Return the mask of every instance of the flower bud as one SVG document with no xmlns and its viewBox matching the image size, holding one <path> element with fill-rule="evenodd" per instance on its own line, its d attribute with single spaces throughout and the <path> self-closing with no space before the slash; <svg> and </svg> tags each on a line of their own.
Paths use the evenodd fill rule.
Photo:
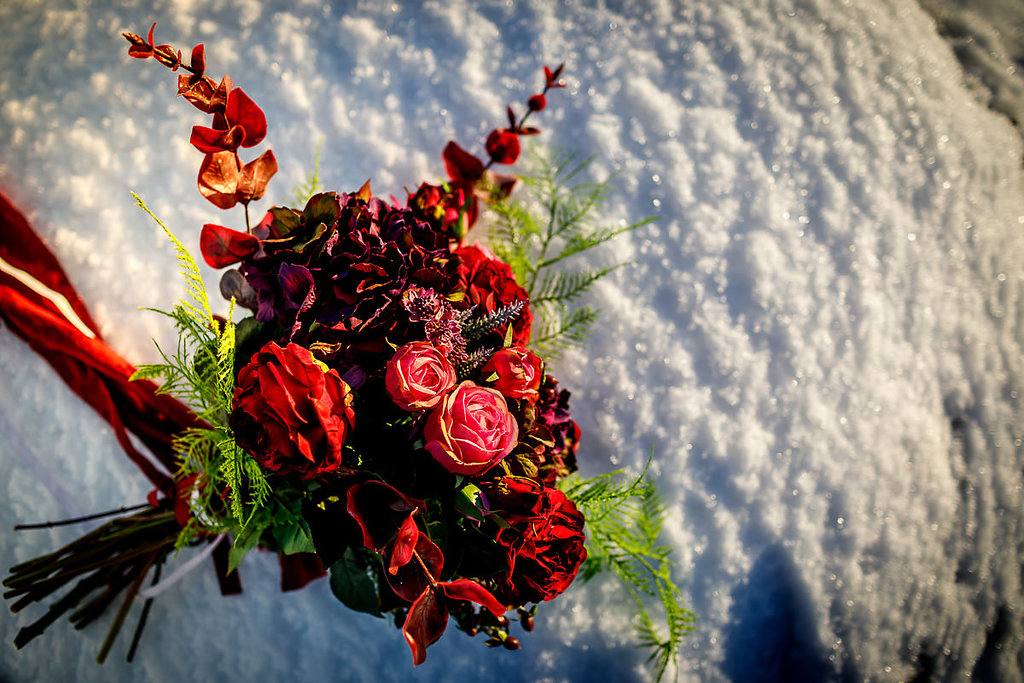
<svg viewBox="0 0 1024 683">
<path fill-rule="evenodd" d="M 531 96 L 528 100 L 528 106 L 531 111 L 539 112 L 545 109 L 546 105 L 546 96 L 542 93 Z"/>
</svg>

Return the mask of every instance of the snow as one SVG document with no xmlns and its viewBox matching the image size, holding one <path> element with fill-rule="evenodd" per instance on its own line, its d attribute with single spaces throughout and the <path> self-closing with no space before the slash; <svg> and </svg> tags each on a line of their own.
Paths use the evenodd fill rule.
<svg viewBox="0 0 1024 683">
<path fill-rule="evenodd" d="M 1021 35 L 1004 29 L 1014 3 L 984 2 L 994 19 L 952 3 L 927 2 L 942 24 L 908 0 L 818 1 L 560 2 L 283 3 L 203 1 L 98 3 L 10 0 L 0 6 L 0 183 L 61 259 L 112 346 L 135 363 L 148 361 L 174 337 L 163 319 L 138 307 L 166 307 L 181 293 L 172 247 L 128 195 L 134 189 L 186 244 L 196 247 L 203 222 L 241 225 L 240 212 L 221 213 L 195 191 L 200 156 L 186 141 L 200 114 L 174 97 L 174 77 L 156 64 L 128 59 L 121 30 L 143 33 L 157 20 L 157 40 L 184 48 L 204 41 L 211 72 L 229 74 L 268 113 L 268 140 L 282 168 L 270 188 L 271 201 L 285 202 L 321 147 L 324 186 L 353 191 L 368 178 L 384 197 L 443 174 L 439 151 L 450 138 L 477 152 L 508 102 L 519 106 L 539 83 L 541 65 L 566 61 L 570 90 L 551 94 L 540 141 L 596 154 L 593 177 L 616 173 L 607 213 L 610 225 L 658 214 L 659 220 L 594 254 L 594 262 L 636 261 L 602 282 L 589 299 L 604 315 L 588 346 L 556 364 L 584 434 L 583 473 L 640 468 L 652 449 L 680 586 L 700 621 L 680 657 L 680 680 L 906 680 L 918 674 L 938 680 L 1022 680 L 1022 436 L 1024 205 L 1021 137 L 1009 120 L 1022 87 L 1011 67 Z M 102 668 L 91 662 L 107 630 L 100 624 L 77 633 L 63 620 L 22 651 L 0 647 L 0 680 L 407 680 L 412 662 L 400 633 L 382 621 L 345 611 L 322 581 L 299 593 L 280 594 L 273 557 L 246 560 L 242 597 L 222 598 L 207 567 L 193 572 L 157 600 L 135 664 L 122 663 L 125 636 Z M 104 425 L 11 333 L 0 328 L 0 461 L 8 474 L 0 506 L 3 527 L 139 502 L 148 489 Z M 491 651 L 452 629 L 414 675 L 422 680 L 644 680 L 644 652 L 631 645 L 629 602 L 610 581 L 596 581 L 545 605 L 521 652 Z M 0 535 L 0 553 L 9 566 L 74 538 L 74 529 Z M 965 73 L 951 27 L 969 27 L 987 52 L 984 75 Z M 0 636 L 7 644 L 31 614 L 0 619 Z"/>
</svg>

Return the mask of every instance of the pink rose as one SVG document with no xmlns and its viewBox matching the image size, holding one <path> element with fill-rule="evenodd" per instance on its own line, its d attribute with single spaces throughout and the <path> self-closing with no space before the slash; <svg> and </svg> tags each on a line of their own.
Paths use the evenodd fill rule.
<svg viewBox="0 0 1024 683">
<path fill-rule="evenodd" d="M 401 346 L 387 365 L 385 379 L 386 387 L 392 399 L 398 406 L 407 411 L 415 411 L 435 407 L 456 384 L 457 378 L 455 369 L 445 356 L 431 344 L 423 341 L 414 341 Z"/>
<path fill-rule="evenodd" d="M 504 397 L 497 391 L 479 386 L 468 380 L 463 382 L 440 403 L 428 417 L 425 428 L 426 450 L 451 473 L 472 475 L 484 472 L 511 452 L 518 442 L 518 424 L 509 411 Z"/>
<path fill-rule="evenodd" d="M 520 347 L 501 348 L 494 353 L 481 370 L 481 375 L 488 379 L 489 384 L 507 398 L 524 399 L 531 402 L 536 402 L 542 377 L 540 358 L 530 351 Z M 495 374 L 497 378 L 491 379 Z"/>
</svg>

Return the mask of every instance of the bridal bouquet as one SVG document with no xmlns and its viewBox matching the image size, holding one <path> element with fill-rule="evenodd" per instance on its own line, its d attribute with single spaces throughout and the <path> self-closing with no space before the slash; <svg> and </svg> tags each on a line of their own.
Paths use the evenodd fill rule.
<svg viewBox="0 0 1024 683">
<path fill-rule="evenodd" d="M 213 120 L 193 128 L 190 143 L 204 155 L 198 177 L 199 192 L 220 209 L 243 207 L 245 230 L 206 224 L 198 246 L 207 265 L 225 269 L 218 288 L 230 307 L 226 318 L 215 315 L 195 260 L 173 234 L 188 293 L 168 314 L 179 331 L 178 347 L 132 375 L 137 384 L 161 379 L 159 393 L 174 395 L 192 410 L 177 418 L 170 456 L 156 457 L 175 473 L 167 478 L 146 460 L 136 460 L 157 486 L 147 503 L 54 553 L 13 568 L 5 584 L 17 610 L 75 580 L 79 581 L 44 617 L 18 635 L 19 648 L 67 610 L 78 626 L 93 620 L 122 592 L 126 595 L 100 658 L 106 654 L 133 601 L 150 602 L 172 578 L 158 580 L 160 566 L 183 547 L 202 545 L 219 559 L 226 593 L 245 555 L 257 547 L 280 554 L 284 588 L 297 588 L 327 573 L 336 598 L 352 610 L 394 619 L 419 665 L 452 619 L 459 630 L 510 650 L 521 647 L 511 623 L 530 632 L 538 605 L 561 595 L 577 577 L 609 568 L 622 579 L 638 607 L 637 628 L 661 675 L 693 618 L 679 603 L 665 549 L 656 544 L 662 515 L 655 490 L 644 478 L 621 482 L 616 473 L 582 481 L 575 473 L 581 434 L 569 411 L 569 394 L 548 371 L 543 355 L 580 339 L 597 313 L 568 305 L 609 268 L 568 273 L 546 269 L 624 231 L 589 227 L 604 186 L 567 184 L 583 167 L 562 156 L 523 179 L 492 170 L 518 161 L 522 138 L 540 133 L 527 119 L 546 108 L 549 92 L 563 87 L 562 68 L 544 68 L 543 86 L 484 141 L 486 162 L 451 141 L 442 153 L 448 181 L 422 184 L 401 200 L 373 196 L 369 181 L 355 192 L 320 192 L 313 178 L 301 206 L 271 208 L 253 222 L 248 205 L 261 199 L 278 166 L 270 149 L 244 163 L 239 153 L 263 142 L 268 126 L 262 110 L 226 76 L 218 82 L 207 75 L 202 44 L 185 61 L 180 51 L 154 43 L 152 27 L 147 38 L 126 33 L 132 57 L 155 59 L 179 74 L 178 93 Z M 486 206 L 494 210 L 494 250 L 464 242 Z M 544 208 L 540 217 L 509 197 L 522 182 Z M 656 627 L 645 606 L 644 594 L 664 605 L 668 633 Z M 152 568 L 154 587 L 141 587 Z"/>
</svg>

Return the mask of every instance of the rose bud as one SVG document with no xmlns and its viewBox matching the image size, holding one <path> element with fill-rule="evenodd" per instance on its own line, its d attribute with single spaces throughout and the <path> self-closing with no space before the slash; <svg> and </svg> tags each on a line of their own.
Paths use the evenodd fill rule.
<svg viewBox="0 0 1024 683">
<path fill-rule="evenodd" d="M 531 111 L 539 112 L 545 109 L 546 105 L 546 96 L 542 93 L 531 96 L 528 100 L 528 106 Z"/>
<path fill-rule="evenodd" d="M 263 468 L 284 476 L 294 475 L 307 480 L 334 472 L 342 467 L 342 446 L 354 425 L 353 397 L 348 386 L 333 368 L 329 370 L 315 359 L 309 350 L 295 344 L 283 348 L 270 341 L 239 371 L 230 421 L 238 445 L 251 454 Z"/>
<path fill-rule="evenodd" d="M 481 375 L 487 379 L 497 374 L 497 378 L 490 382 L 492 387 L 507 398 L 523 399 L 536 403 L 542 378 L 541 359 L 532 352 L 521 347 L 509 347 L 500 349 L 494 353 L 481 370 Z"/>
<path fill-rule="evenodd" d="M 518 159 L 520 152 L 520 145 L 517 134 L 507 129 L 496 129 L 490 133 L 485 144 L 485 148 L 488 154 L 493 161 L 500 164 L 512 164 Z"/>
<path fill-rule="evenodd" d="M 504 397 L 495 390 L 478 386 L 467 379 L 446 396 L 428 417 L 424 431 L 427 451 L 448 471 L 456 474 L 473 475 L 484 472 L 511 452 L 518 441 L 518 424 L 509 411 Z"/>
<path fill-rule="evenodd" d="M 402 346 L 387 364 L 385 379 L 385 385 L 393 401 L 402 409 L 411 412 L 435 407 L 455 385 L 457 381 L 456 371 L 448 359 L 432 345 L 423 341 L 413 341 Z"/>
</svg>

